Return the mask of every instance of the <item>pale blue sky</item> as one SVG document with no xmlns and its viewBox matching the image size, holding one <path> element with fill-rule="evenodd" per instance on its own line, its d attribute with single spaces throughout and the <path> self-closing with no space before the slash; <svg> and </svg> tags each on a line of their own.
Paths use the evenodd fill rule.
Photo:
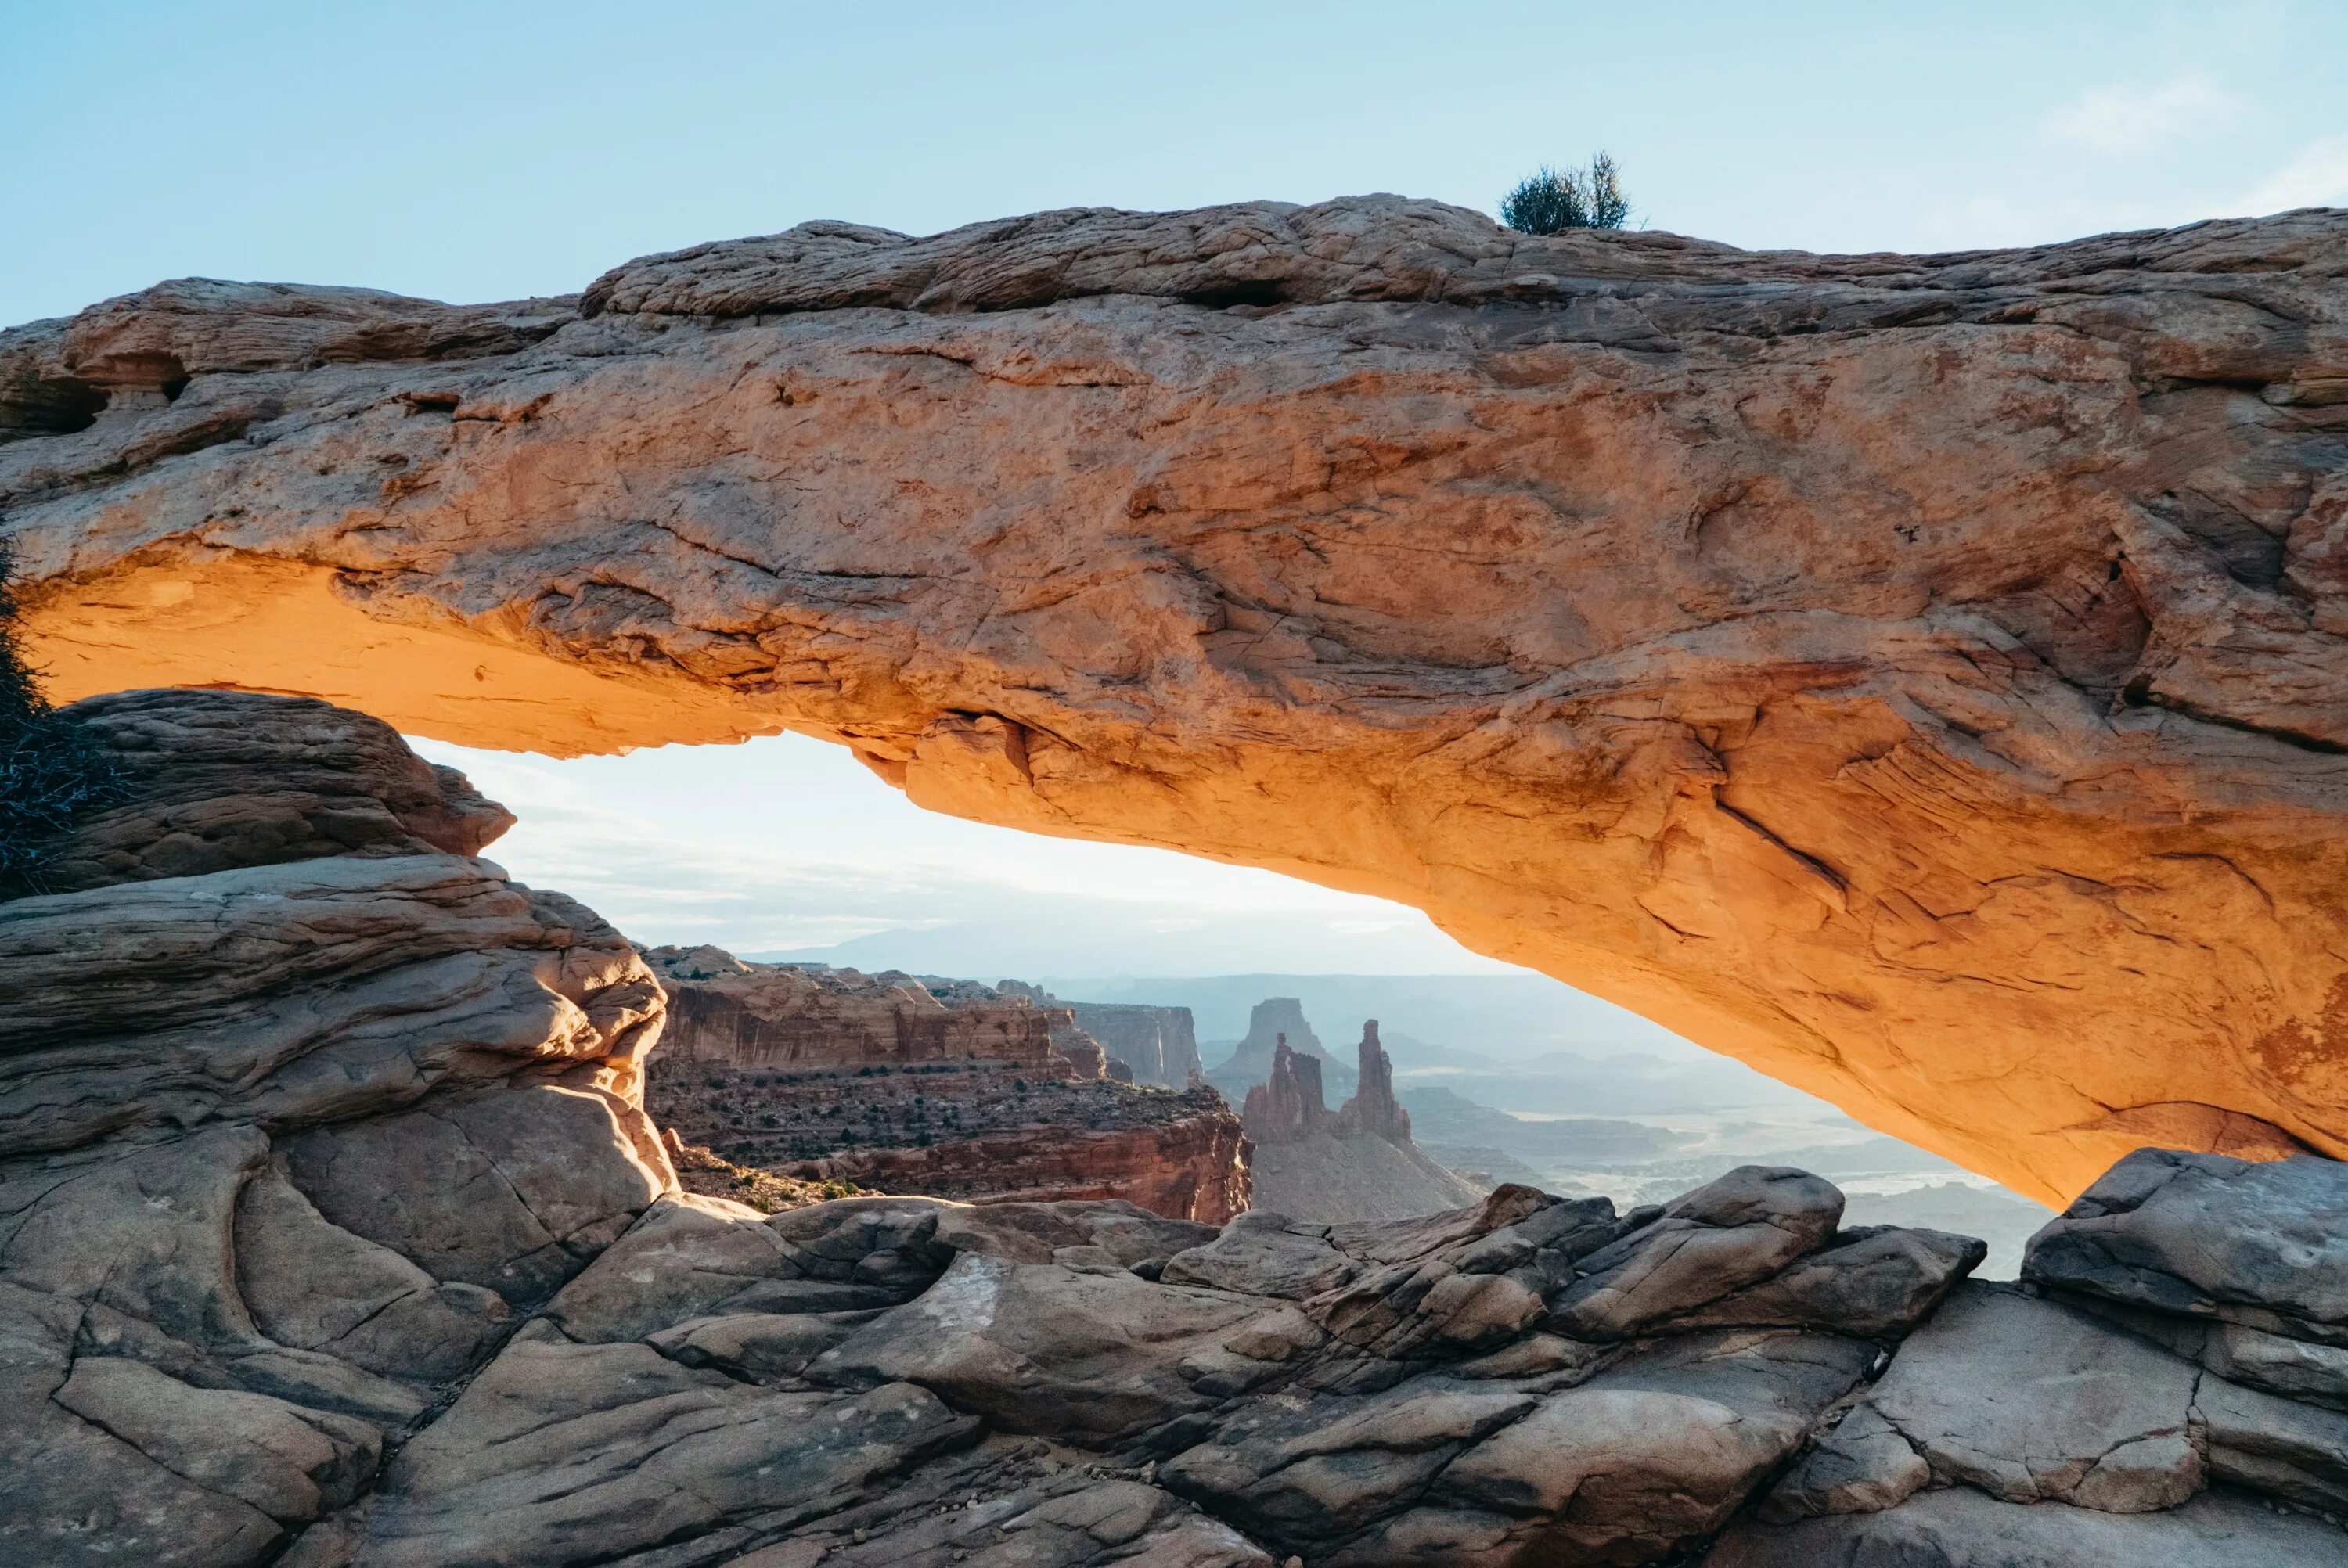
<svg viewBox="0 0 2348 1568">
<path fill-rule="evenodd" d="M 2348 200 L 2348 4 L 1536 5 L 819 5 L 691 3 L 150 4 L 0 0 L 0 324 L 58 313 L 175 275 L 355 283 L 464 302 L 570 292 L 628 256 L 836 216 L 918 231 L 1055 205 L 1157 208 L 1386 190 L 1483 207 L 1534 164 L 1615 152 L 1643 222 L 1740 244 L 1828 250 L 1973 248 Z M 614 760 L 467 759 L 527 820 L 498 852 L 520 876 L 577 891 L 645 939 L 716 939 L 752 950 L 954 923 L 1033 935 L 1031 972 L 1068 972 L 1068 933 L 1129 934 L 1136 971 L 1479 968 L 1415 913 L 1153 852 L 1045 842 L 918 814 L 839 753 L 789 739 Z"/>
<path fill-rule="evenodd" d="M 1485 207 L 1532 164 L 1613 149 L 1652 224 L 1750 246 L 1926 249 L 2018 242 L 2348 195 L 2348 4 L 2062 4 L 1298 5 L 910 5 L 409 3 L 174 4 L 0 0 L 0 208 L 12 220 L 0 257 L 0 323 L 57 313 L 176 274 L 360 283 L 462 301 L 569 292 L 628 255 L 838 216 L 922 232 L 1014 211 L 1079 203 L 1156 209 L 1266 196 L 1304 200 L 1381 189 Z"/>
</svg>

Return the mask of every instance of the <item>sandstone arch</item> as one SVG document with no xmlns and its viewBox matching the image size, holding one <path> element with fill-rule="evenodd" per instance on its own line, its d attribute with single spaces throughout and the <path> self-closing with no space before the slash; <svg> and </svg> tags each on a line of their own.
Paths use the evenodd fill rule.
<svg viewBox="0 0 2348 1568">
<path fill-rule="evenodd" d="M 2041 1198 L 2066 1197 L 2134 1145 L 2348 1155 L 2348 215 L 2322 210 L 2024 251 L 1923 258 L 1747 253 L 1656 233 L 1528 239 L 1436 203 L 1377 198 L 1169 214 L 1045 213 L 922 241 L 838 223 L 630 262 L 574 298 L 461 309 L 357 291 L 181 282 L 0 336 L 0 526 L 31 579 L 36 644 L 65 695 L 167 682 L 314 692 L 442 738 L 566 753 L 798 729 L 844 743 L 922 804 L 1045 832 L 1165 845 L 1416 903 L 1471 945 L 1601 992 Z"/>
</svg>

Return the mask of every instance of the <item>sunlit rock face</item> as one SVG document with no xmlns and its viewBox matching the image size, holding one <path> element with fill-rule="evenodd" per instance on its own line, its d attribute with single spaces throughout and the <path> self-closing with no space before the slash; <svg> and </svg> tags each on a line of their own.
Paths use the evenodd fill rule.
<svg viewBox="0 0 2348 1568">
<path fill-rule="evenodd" d="M 837 223 L 630 262 L 577 298 L 459 309 L 355 291 L 180 282 L 0 338 L 0 525 L 36 579 L 37 648 L 69 694 L 178 681 L 315 692 L 454 742 L 577 752 L 798 729 L 846 743 L 922 804 L 1045 832 L 1174 846 L 1415 903 L 1470 945 L 1587 987 L 2041 1198 L 2065 1199 L 2138 1143 L 2269 1157 L 2301 1145 L 2348 1153 L 2347 1002 L 2348 214 L 2327 210 L 1955 257 L 1757 255 L 1656 233 L 1525 237 L 1440 204 L 1377 198 L 1162 214 L 1047 213 L 921 240 Z"/>
</svg>

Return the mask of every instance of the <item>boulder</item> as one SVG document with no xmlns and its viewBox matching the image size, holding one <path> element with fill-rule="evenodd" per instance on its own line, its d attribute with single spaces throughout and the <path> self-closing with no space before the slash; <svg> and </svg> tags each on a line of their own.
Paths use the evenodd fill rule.
<svg viewBox="0 0 2348 1568">
<path fill-rule="evenodd" d="M 1824 1327 L 1888 1338 L 1900 1337 L 1929 1316 L 1951 1288 L 1972 1271 L 1988 1254 L 1985 1242 L 1937 1231 L 1895 1227 L 1864 1227 L 1839 1232 L 1822 1248 L 1761 1282 L 1729 1293 L 1672 1319 L 1678 1330 L 1714 1326 L 1766 1326 Z"/>
<path fill-rule="evenodd" d="M 2023 1277 L 2053 1289 L 2077 1292 L 2169 1314 L 2221 1319 L 2290 1338 L 2348 1348 L 2348 1188 L 2333 1162 L 2306 1158 L 2260 1164 L 2225 1156 L 2147 1149 L 2123 1159 L 2033 1239 L 2024 1259 Z"/>
<path fill-rule="evenodd" d="M 1844 1204 L 1840 1191 L 1814 1175 L 1788 1168 L 1747 1165 L 1674 1201 L 1656 1219 L 1576 1262 L 1577 1278 L 1550 1303 L 1551 1320 L 1567 1334 L 1584 1338 L 1627 1337 L 1769 1277 L 1835 1235 Z"/>
<path fill-rule="evenodd" d="M 2191 1365 L 2085 1317 L 2003 1286 L 1960 1286 L 1931 1320 L 1911 1336 L 1843 1425 L 1780 1485 L 1776 1511 L 1863 1509 L 1897 1501 L 1919 1483 L 1918 1458 L 1940 1484 L 1962 1483 L 2013 1503 L 2054 1501 L 2111 1512 L 2143 1512 L 2175 1507 L 2203 1489 L 2206 1447 L 2193 1428 L 2197 1371 Z"/>
</svg>

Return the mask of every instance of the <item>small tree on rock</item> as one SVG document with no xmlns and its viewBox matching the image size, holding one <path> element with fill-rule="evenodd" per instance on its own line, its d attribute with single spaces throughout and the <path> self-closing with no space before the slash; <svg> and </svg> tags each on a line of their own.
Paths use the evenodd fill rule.
<svg viewBox="0 0 2348 1568">
<path fill-rule="evenodd" d="M 1528 234 L 1550 234 L 1578 228 L 1618 230 L 1625 226 L 1631 209 L 1621 184 L 1618 166 L 1608 153 L 1595 152 L 1586 169 L 1557 169 L 1545 165 L 1512 190 L 1500 202 L 1500 219 L 1505 225 Z"/>
</svg>

